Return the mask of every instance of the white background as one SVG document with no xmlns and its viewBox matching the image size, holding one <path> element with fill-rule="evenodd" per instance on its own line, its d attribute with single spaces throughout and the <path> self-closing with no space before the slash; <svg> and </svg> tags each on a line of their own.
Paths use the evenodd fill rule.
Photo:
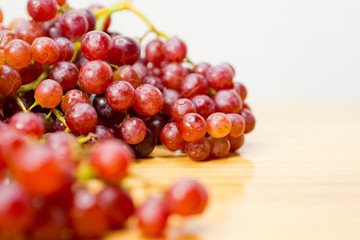
<svg viewBox="0 0 360 240">
<path fill-rule="evenodd" d="M 177 35 L 187 42 L 190 58 L 195 62 L 204 60 L 214 64 L 226 61 L 232 63 L 237 71 L 236 80 L 244 82 L 248 88 L 250 101 L 255 100 L 319 100 L 360 101 L 360 0 L 254 0 L 248 1 L 224 0 L 134 0 L 134 5 L 142 11 L 162 31 L 170 35 Z M 111 29 L 133 37 L 142 35 L 146 28 L 138 18 L 129 13 L 122 12 L 115 15 Z M 0 0 L 0 4 L 5 16 L 5 23 L 18 16 L 26 16 L 26 0 Z M 68 0 L 69 4 L 76 8 L 83 7 L 96 2 L 108 5 L 119 1 L 117 0 Z"/>
</svg>

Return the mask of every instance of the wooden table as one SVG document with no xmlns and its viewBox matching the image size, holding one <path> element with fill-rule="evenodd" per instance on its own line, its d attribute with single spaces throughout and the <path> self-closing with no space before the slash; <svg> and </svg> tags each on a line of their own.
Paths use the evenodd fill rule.
<svg viewBox="0 0 360 240">
<path fill-rule="evenodd" d="M 304 103 L 278 102 L 252 104 L 257 120 L 257 126 L 253 133 L 246 136 L 246 143 L 237 155 L 232 155 L 226 159 L 203 162 L 194 162 L 183 156 L 176 156 L 164 149 L 158 148 L 151 159 L 144 160 L 134 165 L 131 171 L 135 178 L 127 182 L 136 188 L 133 193 L 139 201 L 151 193 L 163 191 L 172 181 L 184 177 L 196 177 L 206 184 L 211 195 L 211 202 L 205 214 L 185 221 L 176 217 L 171 219 L 167 235 L 168 239 L 208 240 L 237 239 L 245 240 L 314 239 L 360 239 L 360 104 L 342 103 Z M 142 239 L 134 226 L 134 220 L 130 222 L 130 229 L 109 235 L 108 240 L 125 239 Z"/>
</svg>

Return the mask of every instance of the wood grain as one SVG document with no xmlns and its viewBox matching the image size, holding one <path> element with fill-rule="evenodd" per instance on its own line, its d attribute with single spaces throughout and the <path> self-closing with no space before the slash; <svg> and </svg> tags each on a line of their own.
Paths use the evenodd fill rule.
<svg viewBox="0 0 360 240">
<path fill-rule="evenodd" d="M 175 217 L 171 219 L 166 239 L 190 240 L 235 239 L 249 240 L 266 239 L 360 239 L 360 103 L 277 103 L 259 103 L 252 106 L 257 119 L 257 126 L 254 132 L 246 136 L 246 143 L 238 154 L 233 154 L 226 159 L 197 163 L 181 155 L 174 156 L 171 152 L 159 147 L 150 159 L 146 159 L 134 164 L 131 170 L 132 177 L 126 183 L 134 188 L 132 192 L 138 203 L 151 194 L 161 193 L 171 182 L 183 177 L 196 177 L 205 183 L 211 195 L 211 201 L 206 213 L 201 216 L 185 220 Z M 129 229 L 110 234 L 106 239 L 110 240 L 125 239 L 142 239 L 135 226 L 135 219 L 129 221 Z"/>
</svg>

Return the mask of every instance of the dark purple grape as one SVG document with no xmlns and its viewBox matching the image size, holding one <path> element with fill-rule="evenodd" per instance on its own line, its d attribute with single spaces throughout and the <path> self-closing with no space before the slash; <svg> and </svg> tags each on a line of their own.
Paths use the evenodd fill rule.
<svg viewBox="0 0 360 240">
<path fill-rule="evenodd" d="M 109 58 L 110 64 L 114 64 L 119 66 L 127 64 L 133 64 L 139 59 L 140 55 L 140 47 L 138 43 L 133 39 L 128 37 L 122 36 L 118 36 L 112 39 L 112 47 L 110 51 Z"/>
<path fill-rule="evenodd" d="M 108 120 L 114 117 L 116 113 L 108 104 L 105 97 L 105 94 L 100 94 L 98 95 L 94 95 L 95 97 L 92 102 L 92 104 L 94 107 L 98 115 L 99 119 L 106 120 Z"/>
<path fill-rule="evenodd" d="M 151 130 L 147 129 L 146 135 L 143 141 L 135 145 L 132 145 L 132 147 L 136 155 L 136 157 L 143 158 L 147 157 L 152 153 L 154 149 L 156 144 L 156 140 L 155 136 Z"/>
</svg>

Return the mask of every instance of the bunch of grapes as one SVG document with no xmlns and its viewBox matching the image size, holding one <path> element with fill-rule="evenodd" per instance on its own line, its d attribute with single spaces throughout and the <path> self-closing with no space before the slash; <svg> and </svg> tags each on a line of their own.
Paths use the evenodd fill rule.
<svg viewBox="0 0 360 240">
<path fill-rule="evenodd" d="M 243 83 L 234 82 L 235 71 L 232 65 L 225 63 L 214 65 L 204 62 L 195 64 L 187 57 L 187 45 L 177 37 L 169 37 L 156 29 L 142 13 L 132 7 L 131 0 L 126 0 L 109 8 L 93 5 L 86 9 L 74 10 L 63 0 L 28 0 L 27 8 L 31 20 L 15 19 L 8 27 L 1 24 L 3 17 L 0 9 L 0 233 L 0 237 L 9 238 L 25 233 L 35 239 L 72 238 L 92 238 L 101 236 L 108 230 L 121 227 L 134 212 L 135 207 L 129 194 L 121 186 L 121 181 L 126 175 L 128 167 L 135 159 L 149 156 L 157 144 L 163 145 L 171 151 L 183 151 L 193 160 L 200 161 L 223 157 L 239 149 L 244 143 L 244 134 L 250 133 L 255 128 L 255 118 L 246 102 L 247 90 Z M 153 237 L 162 234 L 169 216 L 174 213 L 186 216 L 201 213 L 205 208 L 208 196 L 203 186 L 195 180 L 183 180 L 173 185 L 161 198 L 151 198 L 137 210 L 140 227 L 145 235 Z M 142 38 L 135 39 L 108 30 L 111 23 L 111 13 L 122 10 L 131 11 L 139 16 L 150 28 Z M 106 183 L 103 189 L 95 191 L 87 187 L 86 180 L 95 177 Z M 141 48 L 144 39 L 152 32 L 157 36 Z"/>
</svg>

